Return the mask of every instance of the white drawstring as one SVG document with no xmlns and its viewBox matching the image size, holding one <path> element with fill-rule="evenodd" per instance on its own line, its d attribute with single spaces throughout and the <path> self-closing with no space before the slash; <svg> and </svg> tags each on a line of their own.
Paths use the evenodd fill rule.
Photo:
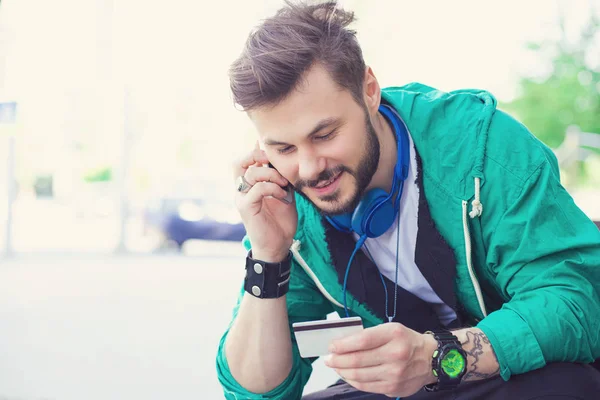
<svg viewBox="0 0 600 400">
<path fill-rule="evenodd" d="M 345 307 L 333 297 L 325 288 L 316 275 L 310 268 L 299 252 L 302 243 L 298 240 L 294 240 L 290 249 L 294 257 L 298 263 L 304 270 L 307 274 L 313 281 L 316 285 L 320 292 L 332 303 L 341 308 Z"/>
<path fill-rule="evenodd" d="M 480 200 L 480 178 L 476 177 L 474 178 L 475 192 L 475 197 L 471 204 L 472 204 L 472 208 L 469 214 L 469 215 L 472 219 L 481 216 L 483 211 L 483 206 Z"/>
<path fill-rule="evenodd" d="M 465 252 L 467 267 L 476 295 L 477 300 L 481 311 L 483 316 L 487 316 L 487 312 L 484 301 L 483 296 L 480 285 L 475 274 L 472 262 L 472 255 L 471 240 L 468 223 L 467 214 L 467 201 L 462 201 L 463 209 L 463 228 L 465 248 Z"/>
</svg>

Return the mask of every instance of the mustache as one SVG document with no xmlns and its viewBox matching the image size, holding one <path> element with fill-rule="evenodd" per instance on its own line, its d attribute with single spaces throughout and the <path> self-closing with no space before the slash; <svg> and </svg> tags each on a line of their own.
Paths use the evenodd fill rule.
<svg viewBox="0 0 600 400">
<path fill-rule="evenodd" d="M 325 181 L 327 181 L 342 172 L 347 172 L 352 174 L 352 171 L 345 166 L 341 165 L 334 168 L 322 171 L 315 180 L 301 180 L 297 181 L 295 185 L 294 184 L 295 189 L 299 191 L 306 187 L 312 188 Z"/>
</svg>

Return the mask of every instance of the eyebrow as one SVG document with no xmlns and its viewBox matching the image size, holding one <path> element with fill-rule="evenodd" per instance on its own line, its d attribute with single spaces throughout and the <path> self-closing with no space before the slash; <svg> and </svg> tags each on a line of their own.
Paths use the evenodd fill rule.
<svg viewBox="0 0 600 400">
<path fill-rule="evenodd" d="M 324 129 L 333 125 L 339 125 L 341 121 L 339 118 L 334 117 L 330 117 L 322 120 L 317 123 L 317 124 L 306 137 L 309 138 Z M 290 145 L 287 143 L 269 139 L 266 139 L 264 142 L 265 145 L 269 146 L 286 145 Z"/>
</svg>

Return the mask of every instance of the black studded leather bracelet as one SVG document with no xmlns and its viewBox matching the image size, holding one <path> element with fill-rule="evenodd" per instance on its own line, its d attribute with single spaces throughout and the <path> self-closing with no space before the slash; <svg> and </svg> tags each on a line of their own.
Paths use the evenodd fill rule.
<svg viewBox="0 0 600 400">
<path fill-rule="evenodd" d="M 285 259 L 277 263 L 270 263 L 258 260 L 252 258 L 252 251 L 250 250 L 246 258 L 246 274 L 244 288 L 246 292 L 257 298 L 277 298 L 281 297 L 287 293 L 289 289 L 290 272 L 291 268 L 292 253 L 289 252 Z"/>
</svg>

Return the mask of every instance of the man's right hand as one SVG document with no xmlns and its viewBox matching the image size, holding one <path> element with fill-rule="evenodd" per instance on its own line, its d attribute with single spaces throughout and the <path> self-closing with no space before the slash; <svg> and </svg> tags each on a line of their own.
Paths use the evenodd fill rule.
<svg viewBox="0 0 600 400">
<path fill-rule="evenodd" d="M 241 176 L 252 186 L 246 193 L 236 192 L 236 206 L 240 214 L 252 246 L 252 257 L 267 262 L 279 262 L 286 257 L 296 232 L 298 218 L 294 199 L 289 205 L 280 199 L 285 199 L 287 193 L 283 188 L 289 183 L 276 169 L 267 167 L 269 162 L 265 152 L 260 149 L 257 142 L 255 149 L 249 154 L 234 164 L 234 180 Z"/>
</svg>

